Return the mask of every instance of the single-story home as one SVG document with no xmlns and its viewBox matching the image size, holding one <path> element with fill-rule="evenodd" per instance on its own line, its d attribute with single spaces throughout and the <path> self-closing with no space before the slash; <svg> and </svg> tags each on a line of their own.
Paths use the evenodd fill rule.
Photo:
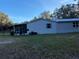
<svg viewBox="0 0 79 59">
<path fill-rule="evenodd" d="M 64 33 L 75 32 L 79 32 L 79 18 L 67 19 L 54 19 L 50 20 L 48 19 L 44 19 L 40 18 L 40 19 L 33 20 L 27 23 L 25 24 L 27 25 L 19 26 L 20 27 L 19 29 L 18 26 L 14 26 L 14 30 L 16 33 L 19 32 L 29 34 L 34 34 L 32 33 L 37 34 L 47 34 L 60 33 Z M 17 27 L 18 29 L 17 31 Z M 22 25 L 22 24 L 21 23 L 21 25 Z M 25 30 L 24 31 L 24 29 L 25 29 Z"/>
</svg>

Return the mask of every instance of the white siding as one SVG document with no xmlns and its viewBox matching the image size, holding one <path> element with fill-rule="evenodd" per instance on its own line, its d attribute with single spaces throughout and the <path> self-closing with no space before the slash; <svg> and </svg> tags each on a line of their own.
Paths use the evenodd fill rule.
<svg viewBox="0 0 79 59">
<path fill-rule="evenodd" d="M 60 22 L 56 24 L 56 32 L 59 33 L 64 33 L 75 32 L 79 32 L 79 26 L 78 28 L 74 27 L 73 26 L 73 22 Z"/>
<path fill-rule="evenodd" d="M 49 34 L 60 33 L 64 33 L 75 32 L 79 32 L 79 27 L 73 27 L 73 22 L 76 22 L 74 21 L 57 21 L 59 22 L 53 21 L 49 21 L 43 20 L 40 20 L 27 24 L 27 29 L 28 29 L 30 30 L 26 33 L 29 34 L 31 32 L 37 32 L 39 34 Z M 48 28 L 46 27 L 48 23 L 51 23 L 51 28 Z"/>
<path fill-rule="evenodd" d="M 56 33 L 56 23 L 54 22 L 49 21 L 39 20 L 40 21 L 36 21 L 32 23 L 27 24 L 27 29 L 29 29 L 28 33 L 33 32 L 31 31 L 36 32 L 39 34 L 50 34 L 48 33 L 52 34 L 50 33 Z M 51 23 L 51 28 L 47 29 L 49 28 L 46 27 L 48 23 Z"/>
</svg>

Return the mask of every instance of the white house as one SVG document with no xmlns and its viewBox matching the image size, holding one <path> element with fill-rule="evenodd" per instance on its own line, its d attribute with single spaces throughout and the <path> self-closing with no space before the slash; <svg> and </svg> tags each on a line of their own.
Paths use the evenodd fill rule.
<svg viewBox="0 0 79 59">
<path fill-rule="evenodd" d="M 75 32 L 79 32 L 79 18 L 75 19 L 59 19 L 55 20 L 56 26 L 56 33 L 64 33 Z"/>
<path fill-rule="evenodd" d="M 33 20 L 27 23 L 22 24 L 21 26 L 21 24 L 19 25 L 18 23 L 17 27 L 15 24 L 14 28 L 15 26 L 14 31 L 16 34 L 19 33 L 22 34 L 20 33 L 24 34 L 28 34 L 32 33 L 39 34 L 49 34 L 60 33 L 64 33 L 75 32 L 79 32 L 79 18 L 67 19 L 51 19 L 53 20 L 44 19 L 40 18 L 40 19 Z M 26 25 L 25 26 L 25 24 L 26 24 Z M 20 32 L 18 32 L 18 31 L 19 31 Z"/>
<path fill-rule="evenodd" d="M 51 20 L 43 19 L 39 18 L 41 19 L 33 20 L 27 24 L 27 29 L 28 29 L 30 30 L 26 33 L 28 34 L 32 32 L 35 32 L 39 34 L 46 34 L 59 33 L 64 33 L 75 32 L 79 32 L 79 18 L 73 19 L 53 19 Z"/>
<path fill-rule="evenodd" d="M 52 20 L 43 19 L 39 18 L 41 19 L 34 20 L 28 23 L 27 26 L 27 27 L 29 30 L 27 34 L 31 32 L 37 32 L 39 34 L 43 34 L 56 33 L 56 23 L 54 22 L 52 22 Z"/>
</svg>

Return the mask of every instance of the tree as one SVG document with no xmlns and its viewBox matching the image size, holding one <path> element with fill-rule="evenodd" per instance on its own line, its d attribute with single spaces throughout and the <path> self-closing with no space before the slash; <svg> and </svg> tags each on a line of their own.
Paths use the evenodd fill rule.
<svg viewBox="0 0 79 59">
<path fill-rule="evenodd" d="M 8 15 L 7 15 L 2 12 L 0 12 L 0 31 L 4 30 L 10 26 L 12 25 L 12 23 L 9 18 Z"/>
<path fill-rule="evenodd" d="M 64 5 L 60 7 L 60 8 L 55 10 L 53 14 L 58 18 L 79 18 L 79 11 L 75 11 L 74 4 L 66 4 L 68 5 Z"/>
<path fill-rule="evenodd" d="M 35 20 L 39 18 L 35 17 L 33 19 Z"/>
<path fill-rule="evenodd" d="M 78 1 L 78 7 L 79 5 L 79 0 Z M 76 1 L 78 0 L 73 0 Z"/>
<path fill-rule="evenodd" d="M 12 23 L 9 18 L 8 15 L 4 14 L 5 13 L 0 12 L 0 24 L 3 25 L 8 25 Z"/>
<path fill-rule="evenodd" d="M 78 0 L 77 5 L 78 6 L 77 10 L 78 9 L 79 12 L 79 1 L 79 0 Z M 77 0 L 73 0 L 76 1 L 77 1 Z"/>
<path fill-rule="evenodd" d="M 51 19 L 53 17 L 52 13 L 49 12 L 51 11 L 45 11 L 40 14 L 40 18 L 47 19 Z"/>
</svg>

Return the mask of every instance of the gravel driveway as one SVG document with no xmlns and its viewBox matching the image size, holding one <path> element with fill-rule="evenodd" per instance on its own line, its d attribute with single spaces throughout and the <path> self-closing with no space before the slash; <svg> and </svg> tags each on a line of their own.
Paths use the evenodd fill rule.
<svg viewBox="0 0 79 59">
<path fill-rule="evenodd" d="M 6 40 L 4 41 L 0 41 L 0 44 L 10 44 L 16 42 L 12 40 Z"/>
</svg>

